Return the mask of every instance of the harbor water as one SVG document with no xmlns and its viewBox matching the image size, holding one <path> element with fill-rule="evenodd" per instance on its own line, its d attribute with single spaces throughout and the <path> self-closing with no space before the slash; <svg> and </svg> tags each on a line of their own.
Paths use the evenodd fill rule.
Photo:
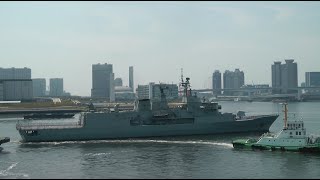
<svg viewBox="0 0 320 180">
<path fill-rule="evenodd" d="M 144 138 L 137 139 L 61 142 L 25 143 L 21 142 L 21 138 L 16 128 L 17 118 L 1 118 L 0 123 L 0 137 L 10 137 L 11 141 L 0 146 L 4 148 L 0 155 L 0 178 L 62 178 L 158 178 L 263 178 L 286 178 L 291 179 L 320 178 L 320 154 L 306 154 L 295 152 L 265 151 L 249 151 L 233 149 L 231 141 L 240 138 L 257 138 L 262 134 L 254 133 L 228 134 L 172 137 Z M 269 102 L 238 102 L 218 102 L 222 107 L 222 112 L 236 112 L 243 109 L 248 115 L 276 113 L 281 115 L 270 128 L 270 132 L 278 132 L 283 126 L 283 114 L 281 104 Z M 308 134 L 320 135 L 320 102 L 295 102 L 288 105 L 289 120 L 294 117 L 298 119 L 302 118 Z"/>
</svg>

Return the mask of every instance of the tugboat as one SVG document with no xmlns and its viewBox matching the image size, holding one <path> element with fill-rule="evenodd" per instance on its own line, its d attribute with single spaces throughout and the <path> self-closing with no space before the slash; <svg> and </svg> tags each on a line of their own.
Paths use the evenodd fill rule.
<svg viewBox="0 0 320 180">
<path fill-rule="evenodd" d="M 309 152 L 320 152 L 320 137 L 306 136 L 306 129 L 302 120 L 288 121 L 287 111 L 288 113 L 287 104 L 288 103 L 284 103 L 284 125 L 283 129 L 276 133 L 264 133 L 258 140 L 250 138 L 248 139 L 240 139 L 232 141 L 233 147 L 236 149 L 246 149 L 257 150 L 255 149 L 264 150 L 273 150 L 271 151 L 277 150 L 286 151 Z"/>
<path fill-rule="evenodd" d="M 10 138 L 8 137 L 0 137 L 0 145 L 4 143 L 10 142 Z M 3 149 L 2 146 L 1 148 L 0 146 L 0 153 Z"/>
</svg>

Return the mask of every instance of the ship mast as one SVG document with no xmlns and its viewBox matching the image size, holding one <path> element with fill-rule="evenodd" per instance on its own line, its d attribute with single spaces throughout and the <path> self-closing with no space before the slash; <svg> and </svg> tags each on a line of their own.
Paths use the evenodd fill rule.
<svg viewBox="0 0 320 180">
<path fill-rule="evenodd" d="M 164 94 L 164 89 L 167 89 L 168 87 L 164 85 L 163 86 L 160 82 L 159 87 L 161 95 L 160 98 L 161 105 L 160 103 L 161 109 L 167 109 L 168 107 L 165 92 Z"/>
<path fill-rule="evenodd" d="M 181 83 L 184 89 L 184 96 L 186 97 L 191 95 L 190 83 L 189 82 L 190 78 L 187 77 L 186 80 L 186 82 L 183 82 Z"/>
<path fill-rule="evenodd" d="M 185 103 L 188 101 L 188 96 L 191 96 L 190 82 L 188 81 L 191 79 L 187 77 L 185 83 L 183 79 L 182 68 L 181 69 L 181 80 L 180 84 L 181 90 L 179 91 L 183 91 L 182 98 L 182 102 Z"/>
<path fill-rule="evenodd" d="M 284 111 L 283 109 L 284 115 L 284 129 L 287 129 L 287 111 L 288 111 L 287 107 L 287 103 L 283 103 L 284 107 Z"/>
<path fill-rule="evenodd" d="M 179 90 L 180 96 L 183 96 L 184 94 L 184 88 L 182 83 L 184 83 L 183 76 L 183 68 L 181 68 L 181 82 L 179 84 Z"/>
<path fill-rule="evenodd" d="M 184 82 L 183 77 L 183 68 L 181 68 L 181 82 L 183 83 Z"/>
</svg>

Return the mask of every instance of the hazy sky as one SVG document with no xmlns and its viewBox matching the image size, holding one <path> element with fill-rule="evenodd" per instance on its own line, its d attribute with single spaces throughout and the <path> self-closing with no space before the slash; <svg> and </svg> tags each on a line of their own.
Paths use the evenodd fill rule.
<svg viewBox="0 0 320 180">
<path fill-rule="evenodd" d="M 245 84 L 271 84 L 271 66 L 275 60 L 284 62 L 284 59 L 293 58 L 298 64 L 298 83 L 303 82 L 307 71 L 320 71 L 320 2 L 187 2 L 85 2 L 0 2 L 0 53 L 1 67 L 6 68 L 14 67 L 18 68 L 27 67 L 31 68 L 33 78 L 64 78 L 64 89 L 74 95 L 90 96 L 92 84 L 92 64 L 101 63 L 108 63 L 113 64 L 115 77 L 122 77 L 124 85 L 128 85 L 129 66 L 134 66 L 134 76 L 135 86 L 151 82 L 178 83 L 181 75 L 180 71 L 183 67 L 184 75 L 190 77 L 192 89 L 211 88 L 211 77 L 214 70 L 226 71 L 238 68 L 245 73 Z"/>
</svg>

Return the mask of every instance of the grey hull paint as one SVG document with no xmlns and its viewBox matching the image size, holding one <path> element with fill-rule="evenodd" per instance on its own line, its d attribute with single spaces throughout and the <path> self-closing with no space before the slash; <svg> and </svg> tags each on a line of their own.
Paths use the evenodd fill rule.
<svg viewBox="0 0 320 180">
<path fill-rule="evenodd" d="M 115 106 L 115 112 L 95 112 L 93 105 L 88 108 L 94 112 L 86 112 L 81 114 L 78 124 L 56 124 L 46 125 L 24 121 L 18 122 L 16 127 L 24 141 L 29 142 L 58 141 L 93 140 L 112 139 L 131 138 L 165 136 L 192 135 L 227 133 L 268 131 L 273 122 L 277 119 L 278 115 L 269 115 L 250 117 L 246 117 L 243 112 L 237 114 L 227 113 L 222 113 L 218 110 L 222 108 L 218 103 L 206 102 L 201 102 L 197 96 L 192 96 L 189 80 L 191 79 L 186 77 L 186 81 L 181 83 L 184 88 L 182 100 L 182 104 L 174 108 L 169 108 L 166 99 L 164 91 L 165 87 L 160 86 L 161 97 L 160 102 L 152 101 L 149 99 L 141 99 L 135 102 L 135 106 L 134 111 L 118 112 L 118 106 Z"/>
<path fill-rule="evenodd" d="M 110 123 L 106 120 L 91 120 L 90 118 L 92 124 L 97 124 L 100 126 L 92 126 L 87 122 L 81 127 L 58 129 L 37 129 L 37 135 L 29 136 L 31 135 L 26 134 L 26 130 L 18 130 L 24 142 L 33 142 L 56 141 L 95 140 L 129 138 L 148 137 L 167 136 L 190 135 L 218 134 L 223 133 L 257 132 L 267 132 L 274 121 L 277 119 L 278 115 L 271 115 L 269 116 L 265 116 L 250 120 L 240 121 L 216 122 L 197 123 L 197 121 L 192 124 L 182 124 L 160 125 L 147 125 L 131 126 L 129 120 L 114 120 L 118 123 Z M 93 122 L 95 121 L 101 121 L 99 122 Z"/>
</svg>

